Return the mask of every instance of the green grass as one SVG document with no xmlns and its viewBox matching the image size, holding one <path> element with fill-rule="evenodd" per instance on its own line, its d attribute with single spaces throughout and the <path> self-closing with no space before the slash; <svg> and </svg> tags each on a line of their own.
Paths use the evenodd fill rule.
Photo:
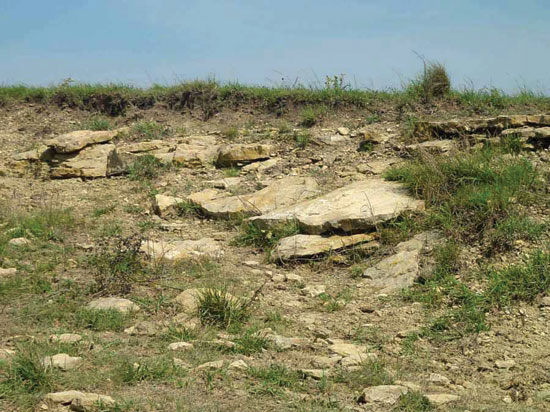
<svg viewBox="0 0 550 412">
<path fill-rule="evenodd" d="M 233 341 L 236 345 L 232 350 L 233 352 L 242 354 L 248 356 L 252 355 L 256 353 L 260 353 L 268 347 L 268 343 L 267 339 L 263 337 L 258 335 L 256 329 L 247 330 L 237 338 L 233 339 Z"/>
<path fill-rule="evenodd" d="M 435 410 L 435 408 L 425 396 L 421 392 L 415 391 L 409 391 L 405 394 L 401 395 L 396 406 L 391 410 L 394 412 L 427 412 Z"/>
<path fill-rule="evenodd" d="M 168 129 L 154 121 L 140 121 L 132 125 L 130 133 L 138 140 L 158 140 L 164 138 L 168 133 Z"/>
<path fill-rule="evenodd" d="M 172 360 L 166 357 L 150 359 L 137 359 L 134 361 L 127 359 L 122 360 L 115 368 L 115 379 L 127 385 L 133 385 L 145 381 L 152 382 L 165 382 L 184 377 L 188 374 L 183 368 L 175 366 Z"/>
<path fill-rule="evenodd" d="M 386 369 L 386 366 L 384 362 L 380 360 L 376 361 L 369 361 L 364 362 L 360 365 L 359 369 L 350 371 L 342 369 L 334 378 L 335 382 L 348 384 L 351 387 L 357 390 L 363 389 L 367 386 L 389 385 L 393 383 L 393 379 Z"/>
<path fill-rule="evenodd" d="M 544 183 L 538 171 L 530 161 L 521 157 L 505 159 L 501 149 L 488 147 L 481 150 L 467 153 L 459 157 L 427 156 L 389 170 L 385 177 L 390 180 L 403 182 L 413 194 L 425 200 L 428 210 L 428 220 L 432 226 L 444 229 L 450 236 L 465 240 L 481 240 L 493 229 L 503 221 L 519 214 L 519 206 L 529 206 L 541 200 Z"/>
<path fill-rule="evenodd" d="M 137 158 L 128 168 L 128 176 L 130 180 L 148 180 L 156 178 L 166 171 L 170 170 L 172 167 L 172 165 L 163 163 L 162 161 L 151 155 L 145 155 Z"/>
<path fill-rule="evenodd" d="M 198 316 L 202 324 L 207 325 L 214 325 L 226 329 L 232 326 L 236 326 L 246 321 L 250 316 L 250 302 L 244 299 L 231 296 L 226 290 L 207 289 L 197 296 Z"/>
<path fill-rule="evenodd" d="M 207 119 L 224 108 L 233 109 L 247 104 L 259 107 L 265 111 L 280 115 L 286 113 L 293 107 L 304 108 L 355 108 L 362 109 L 374 105 L 389 105 L 400 111 L 405 107 L 413 107 L 419 104 L 424 104 L 421 93 L 412 92 L 407 82 L 402 89 L 378 90 L 368 90 L 349 87 L 329 87 L 325 84 L 301 85 L 290 87 L 270 87 L 227 83 L 223 84 L 212 80 L 195 80 L 169 86 L 155 85 L 147 89 L 121 84 L 65 84 L 47 87 L 36 87 L 21 85 L 9 85 L 0 87 L 0 103 L 7 104 L 11 102 L 30 102 L 72 107 L 98 112 L 110 116 L 122 115 L 132 105 L 145 109 L 160 103 L 176 111 L 198 110 L 203 114 L 203 118 Z M 460 90 L 452 90 L 443 98 L 459 110 L 477 114 L 490 114 L 506 111 L 522 109 L 532 109 L 546 112 L 550 107 L 550 97 L 526 89 L 514 94 L 508 94 L 496 89 L 481 89 L 465 88 Z M 310 114 L 304 113 L 303 120 L 307 119 Z"/>
<path fill-rule="evenodd" d="M 240 233 L 232 240 L 232 244 L 239 246 L 253 246 L 268 251 L 274 247 L 280 239 L 300 233 L 297 223 L 293 221 L 288 223 L 282 224 L 269 230 L 260 229 L 252 223 L 247 221 L 243 221 L 240 227 Z"/>
<path fill-rule="evenodd" d="M 110 119 L 102 116 L 94 116 L 89 119 L 81 123 L 81 128 L 85 130 L 99 131 L 110 130 L 112 126 Z"/>
<path fill-rule="evenodd" d="M 130 315 L 122 313 L 116 310 L 97 310 L 82 308 L 77 311 L 74 315 L 74 327 L 82 329 L 89 329 L 95 331 L 110 331 L 121 332 L 127 325 L 127 321 L 130 319 Z"/>
<path fill-rule="evenodd" d="M 298 131 L 300 132 L 293 132 L 293 137 L 297 148 L 304 150 L 309 144 L 312 138 L 312 134 L 306 131 Z"/>
<path fill-rule="evenodd" d="M 280 395 L 287 389 L 291 388 L 299 382 L 299 377 L 297 373 L 286 368 L 285 366 L 277 364 L 273 364 L 267 367 L 252 367 L 247 370 L 250 377 L 255 379 L 258 383 L 254 383 L 250 391 L 254 394 L 259 395 L 269 395 L 273 396 Z"/>
</svg>

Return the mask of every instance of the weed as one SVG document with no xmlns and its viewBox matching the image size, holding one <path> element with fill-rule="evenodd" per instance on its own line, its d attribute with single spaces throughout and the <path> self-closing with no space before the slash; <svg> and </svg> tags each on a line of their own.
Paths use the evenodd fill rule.
<svg viewBox="0 0 550 412">
<path fill-rule="evenodd" d="M 135 235 L 127 237 L 115 236 L 111 238 L 103 239 L 98 245 L 95 252 L 89 257 L 89 263 L 94 271 L 94 279 L 93 292 L 97 294 L 112 294 L 116 295 L 127 294 L 132 290 L 132 286 L 144 275 L 146 271 L 140 253 L 142 241 L 141 237 Z"/>
<path fill-rule="evenodd" d="M 317 297 L 321 301 L 321 305 L 323 309 L 330 313 L 343 309 L 346 305 L 351 299 L 350 293 L 351 293 L 349 289 L 346 289 L 335 296 L 325 293 L 323 293 Z"/>
<path fill-rule="evenodd" d="M 494 229 L 488 233 L 488 241 L 489 245 L 488 250 L 491 253 L 501 250 L 510 249 L 516 240 L 526 240 L 533 241 L 541 237 L 547 228 L 547 224 L 533 221 L 532 219 L 524 215 L 513 214 L 496 223 Z"/>
<path fill-rule="evenodd" d="M 265 394 L 273 396 L 281 394 L 286 388 L 290 388 L 298 382 L 298 375 L 294 372 L 288 370 L 285 366 L 277 364 L 273 364 L 266 368 L 258 368 L 252 367 L 247 370 L 250 377 L 260 380 L 259 384 L 257 384 L 252 388 L 251 392 L 255 394 Z"/>
<path fill-rule="evenodd" d="M 426 104 L 435 98 L 440 98 L 449 94 L 451 89 L 451 81 L 445 68 L 441 63 L 433 62 L 424 62 L 424 69 L 422 74 L 416 79 L 410 82 L 407 88 L 407 93 L 419 99 Z"/>
<path fill-rule="evenodd" d="M 314 126 L 319 123 L 324 115 L 324 111 L 322 108 L 309 106 L 303 109 L 300 114 L 300 126 L 307 127 L 309 128 Z"/>
<path fill-rule="evenodd" d="M 295 143 L 298 148 L 303 150 L 304 149 L 308 146 L 310 142 L 312 137 L 310 133 L 308 132 L 302 131 L 296 132 L 294 132 L 293 137 Z"/>
<path fill-rule="evenodd" d="M 131 132 L 138 140 L 156 140 L 161 139 L 168 134 L 168 129 L 165 127 L 153 121 L 141 121 L 132 125 Z"/>
<path fill-rule="evenodd" d="M 29 393 L 43 392 L 51 390 L 54 386 L 54 378 L 52 370 L 45 368 L 42 364 L 41 356 L 37 346 L 28 343 L 19 345 L 16 349 L 16 353 L 7 367 L 7 372 L 4 378 L 8 386 L 14 391 L 21 391 Z"/>
<path fill-rule="evenodd" d="M 166 164 L 161 161 L 155 157 L 151 155 L 145 155 L 139 157 L 129 166 L 127 171 L 129 176 L 130 180 L 136 180 L 153 179 L 158 177 L 162 172 L 170 170 L 172 166 L 171 164 Z"/>
<path fill-rule="evenodd" d="M 113 212 L 116 208 L 116 206 L 114 205 L 110 205 L 105 207 L 95 208 L 92 212 L 92 217 L 93 217 L 97 218 L 109 213 Z"/>
<path fill-rule="evenodd" d="M 162 340 L 169 342 L 188 342 L 197 338 L 196 333 L 192 330 L 188 328 L 184 327 L 170 326 L 167 330 L 162 336 Z"/>
<path fill-rule="evenodd" d="M 280 239 L 299 233 L 297 222 L 295 220 L 276 226 L 268 230 L 259 228 L 251 222 L 245 221 L 240 225 L 240 234 L 233 239 L 232 244 L 240 246 L 253 246 L 265 250 L 269 250 L 273 248 Z"/>
<path fill-rule="evenodd" d="M 99 131 L 109 130 L 112 128 L 111 121 L 107 118 L 100 116 L 95 116 L 90 119 L 82 123 L 82 128 L 86 130 Z"/>
<path fill-rule="evenodd" d="M 198 216 L 198 217 L 202 216 L 202 214 L 201 207 L 197 204 L 191 201 L 185 200 L 177 204 L 178 215 L 183 216 Z"/>
<path fill-rule="evenodd" d="M 200 293 L 197 298 L 198 316 L 202 324 L 207 325 L 215 325 L 226 329 L 230 326 L 236 324 L 241 324 L 249 318 L 250 314 L 249 307 L 251 302 L 243 299 L 231 296 L 227 291 L 223 290 L 207 289 Z"/>
<path fill-rule="evenodd" d="M 233 342 L 236 344 L 232 351 L 248 356 L 257 353 L 261 352 L 268 347 L 268 342 L 266 338 L 261 336 L 253 329 L 249 329 L 244 332 L 241 336 L 234 339 Z"/>
<path fill-rule="evenodd" d="M 129 317 L 129 316 L 116 310 L 103 310 L 81 309 L 74 314 L 74 321 L 75 327 L 90 329 L 96 331 L 114 331 L 118 332 L 122 331 Z"/>
<path fill-rule="evenodd" d="M 375 361 L 369 360 L 362 363 L 357 370 L 346 370 L 342 369 L 335 377 L 335 382 L 346 383 L 356 389 L 361 389 L 367 386 L 389 385 L 393 383 L 393 379 L 386 369 L 384 361 Z"/>
<path fill-rule="evenodd" d="M 430 402 L 421 392 L 415 391 L 409 391 L 402 395 L 401 395 L 396 406 L 391 411 L 398 412 L 427 412 L 435 410 L 434 406 Z"/>
<path fill-rule="evenodd" d="M 221 133 L 222 133 L 222 136 L 229 140 L 235 140 L 239 135 L 239 130 L 235 127 L 228 127 L 224 129 L 223 129 Z"/>
<path fill-rule="evenodd" d="M 29 213 L 9 212 L 3 217 L 5 223 L 4 232 L 7 233 L 9 238 L 13 238 L 31 236 L 46 241 L 59 241 L 63 240 L 64 232 L 73 227 L 75 222 L 71 209 L 59 209 L 47 207 Z"/>
<path fill-rule="evenodd" d="M 236 167 L 232 167 L 234 168 L 227 168 L 223 169 L 223 172 L 226 177 L 235 177 L 239 176 L 240 172 L 240 169 Z"/>
<path fill-rule="evenodd" d="M 165 358 L 164 357 L 151 360 L 146 360 L 138 362 L 132 362 L 127 359 L 123 360 L 116 368 L 116 378 L 122 382 L 128 384 L 136 384 L 145 381 L 165 381 L 176 378 L 186 376 L 187 372 L 182 368 L 176 366 L 171 359 Z"/>
<path fill-rule="evenodd" d="M 500 137 L 500 145 L 503 152 L 507 154 L 518 155 L 523 151 L 524 147 L 523 142 L 520 136 L 515 134 L 511 134 L 509 135 L 505 135 Z"/>
</svg>

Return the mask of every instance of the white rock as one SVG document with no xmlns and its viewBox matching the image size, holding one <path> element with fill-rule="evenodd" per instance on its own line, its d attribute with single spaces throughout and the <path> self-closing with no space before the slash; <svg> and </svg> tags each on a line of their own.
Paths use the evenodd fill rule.
<svg viewBox="0 0 550 412">
<path fill-rule="evenodd" d="M 175 342 L 168 345 L 168 349 L 172 351 L 189 351 L 194 349 L 194 345 L 192 343 L 184 342 Z"/>
<path fill-rule="evenodd" d="M 16 274 L 17 274 L 17 268 L 0 268 L 0 277 L 3 277 L 12 276 Z"/>
<path fill-rule="evenodd" d="M 147 255 L 152 259 L 157 260 L 164 260 L 173 262 L 186 259 L 195 259 L 203 257 L 218 259 L 222 257 L 224 253 L 220 243 L 213 239 L 207 237 L 196 240 L 172 241 L 161 241 L 157 242 L 149 240 L 143 241 L 141 247 L 141 251 Z"/>
<path fill-rule="evenodd" d="M 241 360 L 237 360 L 229 364 L 228 369 L 231 370 L 240 371 L 244 371 L 248 370 L 249 366 L 247 365 L 245 361 Z"/>
<path fill-rule="evenodd" d="M 133 302 L 125 298 L 107 297 L 95 299 L 87 305 L 90 309 L 101 310 L 115 310 L 124 313 L 139 311 L 139 306 Z"/>
<path fill-rule="evenodd" d="M 195 368 L 195 370 L 217 370 L 223 368 L 224 364 L 224 360 L 220 360 L 218 361 L 214 361 L 205 363 L 200 365 Z"/>
<path fill-rule="evenodd" d="M 63 334 L 57 335 L 50 335 L 49 339 L 51 342 L 58 343 L 69 343 L 67 344 L 77 343 L 81 341 L 82 340 L 82 336 L 77 334 L 67 333 Z"/>
<path fill-rule="evenodd" d="M 47 368 L 50 367 L 55 367 L 66 371 L 74 369 L 78 367 L 82 361 L 82 357 L 72 357 L 67 354 L 62 353 L 51 356 L 45 357 L 42 361 L 42 365 Z"/>
<path fill-rule="evenodd" d="M 25 246 L 30 244 L 30 241 L 27 239 L 23 237 L 18 237 L 20 238 L 16 238 L 10 239 L 8 243 L 11 245 L 16 246 Z"/>
<path fill-rule="evenodd" d="M 408 393 L 408 388 L 404 386 L 398 385 L 382 385 L 365 388 L 359 399 L 359 402 L 364 403 L 379 403 L 387 405 L 392 405 L 396 403 L 402 395 Z"/>
<path fill-rule="evenodd" d="M 325 293 L 326 293 L 326 286 L 324 285 L 307 285 L 302 289 L 302 293 L 307 296 L 312 297 L 316 297 Z"/>
</svg>

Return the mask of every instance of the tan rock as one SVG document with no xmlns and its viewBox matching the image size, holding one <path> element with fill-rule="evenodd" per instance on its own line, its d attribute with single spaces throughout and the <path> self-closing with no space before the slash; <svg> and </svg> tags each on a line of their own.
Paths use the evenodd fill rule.
<svg viewBox="0 0 550 412">
<path fill-rule="evenodd" d="M 348 355 L 342 358 L 340 362 L 341 366 L 345 368 L 349 368 L 354 366 L 358 366 L 367 361 L 374 362 L 378 360 L 378 356 L 374 353 L 364 353 L 359 352 Z"/>
<path fill-rule="evenodd" d="M 17 268 L 0 268 L 0 277 L 5 277 L 12 276 L 17 274 Z"/>
<path fill-rule="evenodd" d="M 447 140 L 433 140 L 415 144 L 408 145 L 404 148 L 412 154 L 416 155 L 427 152 L 433 154 L 444 154 L 453 152 L 457 150 L 456 143 L 452 140 Z"/>
<path fill-rule="evenodd" d="M 272 169 L 279 163 L 280 159 L 276 158 L 272 158 L 264 161 L 260 161 L 249 164 L 245 166 L 240 170 L 245 173 L 256 172 L 260 174 L 268 172 Z"/>
<path fill-rule="evenodd" d="M 27 239 L 23 237 L 19 237 L 17 238 L 13 238 L 8 241 L 8 244 L 19 247 L 20 246 L 26 246 L 30 244 L 30 241 Z"/>
<path fill-rule="evenodd" d="M 369 268 L 363 273 L 363 277 L 369 279 L 364 283 L 370 288 L 376 289 L 380 293 L 388 293 L 411 286 L 419 275 L 420 271 L 420 261 L 423 249 L 429 247 L 440 240 L 440 235 L 436 232 L 427 232 L 417 235 L 411 240 L 398 244 L 395 249 L 397 253 L 384 259 L 375 265 Z"/>
<path fill-rule="evenodd" d="M 295 349 L 305 345 L 309 342 L 307 339 L 298 337 L 286 337 L 281 335 L 273 334 L 268 334 L 266 337 L 273 345 L 276 349 L 281 350 Z"/>
<path fill-rule="evenodd" d="M 349 231 L 370 229 L 377 224 L 391 219 L 408 210 L 422 210 L 424 205 L 422 201 L 410 197 L 404 187 L 398 183 L 386 181 L 380 178 L 375 177 L 356 182 L 317 198 L 303 201 L 287 207 L 279 208 L 260 216 L 251 218 L 250 221 L 263 229 L 290 222 L 295 220 L 303 232 L 310 234 L 320 234 L 330 231 Z"/>
<path fill-rule="evenodd" d="M 245 371 L 249 369 L 249 367 L 245 361 L 243 360 L 237 360 L 229 364 L 228 368 L 229 370 L 238 371 Z"/>
<path fill-rule="evenodd" d="M 50 393 L 45 396 L 45 400 L 54 403 L 66 405 L 71 405 L 71 410 L 83 411 L 92 410 L 100 406 L 114 407 L 115 403 L 114 399 L 109 396 L 83 392 L 73 390 L 60 392 Z"/>
<path fill-rule="evenodd" d="M 244 214 L 251 215 L 265 213 L 280 207 L 288 206 L 300 201 L 311 197 L 317 193 L 317 183 L 313 178 L 293 177 L 286 177 L 271 184 L 265 188 L 251 194 L 237 196 L 223 197 L 216 197 L 217 193 L 210 191 L 199 192 L 189 196 L 188 199 L 197 205 L 205 215 L 220 218 L 227 218 Z"/>
<path fill-rule="evenodd" d="M 78 367 L 82 361 L 82 357 L 72 357 L 67 354 L 62 353 L 51 356 L 45 357 L 42 361 L 42 365 L 46 368 L 51 368 L 55 367 L 65 371 L 74 369 Z"/>
<path fill-rule="evenodd" d="M 156 260 L 163 259 L 171 262 L 187 259 L 195 259 L 205 257 L 214 259 L 218 259 L 222 257 L 224 253 L 222 248 L 218 242 L 211 238 L 202 238 L 198 240 L 170 241 L 144 241 L 141 247 L 141 251 L 147 255 L 152 259 Z"/>
<path fill-rule="evenodd" d="M 222 360 L 218 360 L 220 361 L 215 361 L 204 363 L 196 367 L 195 370 L 199 371 L 206 370 L 218 370 L 223 368 L 224 366 L 224 361 Z"/>
<path fill-rule="evenodd" d="M 7 360 L 14 356 L 16 353 L 15 351 L 8 349 L 4 348 L 0 348 L 0 360 Z"/>
<path fill-rule="evenodd" d="M 459 398 L 457 395 L 449 394 L 429 394 L 425 397 L 432 403 L 436 405 L 441 405 L 445 404 L 459 400 Z"/>
<path fill-rule="evenodd" d="M 408 388 L 404 386 L 398 385 L 381 385 L 377 386 L 374 386 L 364 389 L 358 401 L 361 403 L 378 403 L 388 405 L 392 405 L 396 403 L 402 395 L 408 393 Z"/>
<path fill-rule="evenodd" d="M 334 353 L 343 357 L 356 356 L 366 356 L 367 351 L 365 347 L 349 343 L 332 343 L 328 348 L 330 352 Z"/>
<path fill-rule="evenodd" d="M 23 152 L 13 155 L 12 159 L 16 161 L 50 161 L 54 155 L 53 149 L 45 145 L 38 145 L 36 148 Z"/>
<path fill-rule="evenodd" d="M 159 194 L 156 194 L 154 198 L 152 206 L 153 210 L 158 216 L 163 217 L 167 217 L 176 216 L 180 214 L 179 206 L 184 200 L 180 198 L 176 197 Z"/>
<path fill-rule="evenodd" d="M 159 153 L 155 152 L 151 154 L 156 157 L 156 158 L 166 163 L 170 162 L 175 163 L 188 168 L 195 168 L 206 167 L 213 164 L 217 154 L 217 146 L 209 146 L 186 144 L 176 145 L 175 151 Z"/>
<path fill-rule="evenodd" d="M 82 336 L 78 334 L 68 333 L 64 333 L 66 334 L 54 335 L 50 335 L 49 340 L 54 343 L 64 343 L 71 344 L 80 342 L 82 340 Z"/>
<path fill-rule="evenodd" d="M 126 170 L 122 161 L 119 157 L 114 144 L 101 144 L 88 147 L 79 152 L 66 154 L 55 154 L 51 163 L 51 177 L 56 178 L 65 178 L 78 177 L 89 178 L 106 177 L 122 173 Z"/>
<path fill-rule="evenodd" d="M 168 345 L 168 349 L 172 351 L 189 351 L 194 349 L 194 345 L 192 343 L 186 342 L 175 342 Z"/>
<path fill-rule="evenodd" d="M 139 306 L 133 302 L 129 300 L 124 298 L 108 297 L 102 297 L 94 300 L 88 304 L 88 308 L 98 310 L 115 310 L 124 313 L 139 311 Z"/>
<path fill-rule="evenodd" d="M 115 136 L 120 132 L 116 130 L 112 131 L 97 131 L 81 130 L 64 134 L 45 142 L 46 145 L 53 148 L 56 153 L 61 154 L 73 153 L 81 150 L 89 146 L 112 141 Z"/>
<path fill-rule="evenodd" d="M 305 377 L 311 378 L 316 380 L 320 380 L 329 376 L 330 376 L 330 372 L 329 370 L 321 369 L 301 369 L 300 368 L 299 373 Z"/>
<path fill-rule="evenodd" d="M 282 261 L 286 261 L 306 258 L 339 250 L 365 242 L 372 241 L 375 237 L 370 234 L 360 234 L 348 236 L 333 236 L 325 237 L 318 235 L 304 235 L 297 235 L 281 239 L 273 251 L 272 256 Z"/>
<path fill-rule="evenodd" d="M 254 161 L 263 160 L 269 158 L 273 146 L 261 144 L 229 144 L 231 145 L 226 145 L 219 148 L 216 163 L 217 167 L 228 167 L 243 164 L 250 163 Z"/>
</svg>

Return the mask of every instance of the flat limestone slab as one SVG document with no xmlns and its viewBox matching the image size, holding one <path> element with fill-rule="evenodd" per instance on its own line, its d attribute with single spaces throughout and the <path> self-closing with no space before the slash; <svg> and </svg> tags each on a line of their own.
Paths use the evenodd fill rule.
<svg viewBox="0 0 550 412">
<path fill-rule="evenodd" d="M 158 242 L 150 241 L 144 241 L 140 249 L 154 260 L 163 259 L 169 261 L 176 261 L 184 259 L 190 259 L 203 257 L 203 256 L 216 259 L 223 255 L 223 250 L 217 241 L 211 238 L 202 238 L 198 240 L 173 241 L 169 242 L 162 241 Z"/>
<path fill-rule="evenodd" d="M 68 178 L 77 177 L 92 178 L 105 177 L 123 173 L 125 168 L 123 163 L 117 153 L 115 144 L 100 144 L 87 147 L 76 153 L 62 154 L 55 154 L 52 160 L 52 166 L 50 174 L 52 178 Z"/>
<path fill-rule="evenodd" d="M 307 177 L 286 177 L 271 184 L 265 188 L 251 194 L 236 196 L 220 197 L 212 190 L 203 191 L 201 195 L 197 194 L 192 194 L 187 199 L 197 204 L 205 215 L 220 218 L 229 218 L 241 214 L 252 215 L 265 213 L 278 208 L 291 205 L 303 200 L 311 197 L 318 193 L 318 186 L 314 178 Z"/>
<path fill-rule="evenodd" d="M 225 145 L 219 148 L 217 156 L 216 165 L 219 167 L 227 167 L 234 166 L 240 163 L 250 163 L 255 161 L 268 159 L 272 150 L 272 146 L 263 144 L 228 144 L 230 145 Z"/>
<path fill-rule="evenodd" d="M 374 240 L 374 236 L 370 234 L 359 234 L 348 236 L 336 236 L 325 237 L 318 235 L 309 235 L 300 234 L 285 238 L 280 240 L 272 253 L 272 256 L 282 261 L 296 260 L 313 256 L 333 251 L 337 251 L 357 244 Z"/>
<path fill-rule="evenodd" d="M 386 181 L 380 178 L 374 177 L 351 184 L 314 199 L 303 201 L 290 206 L 277 209 L 257 217 L 253 217 L 249 220 L 262 229 L 266 229 L 295 220 L 298 224 L 302 232 L 310 234 L 320 234 L 332 231 L 350 231 L 370 229 L 375 225 L 393 218 L 408 210 L 421 210 L 425 207 L 423 202 L 409 196 L 403 186 L 399 183 Z"/>
<path fill-rule="evenodd" d="M 96 144 L 110 142 L 120 131 L 115 130 L 113 131 L 99 131 L 81 130 L 64 134 L 45 142 L 47 146 L 52 147 L 56 153 L 71 153 L 76 152 L 88 146 Z"/>
</svg>

